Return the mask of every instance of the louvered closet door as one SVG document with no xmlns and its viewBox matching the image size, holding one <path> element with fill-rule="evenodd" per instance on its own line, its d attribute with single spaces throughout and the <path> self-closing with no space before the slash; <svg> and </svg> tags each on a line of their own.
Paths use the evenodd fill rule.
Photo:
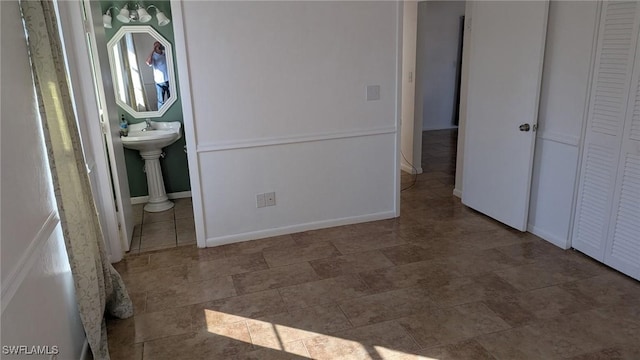
<svg viewBox="0 0 640 360">
<path fill-rule="evenodd" d="M 634 64 L 636 57 L 636 48 L 640 19 L 640 2 L 630 1 L 628 2 L 604 2 L 601 15 L 597 49 L 584 147 L 572 243 L 573 247 L 603 262 L 605 261 L 605 253 L 617 222 L 611 221 L 613 210 L 619 163 Z M 629 242 L 623 240 L 622 234 L 626 234 L 633 226 L 619 225 L 618 247 Z M 629 157 L 628 178 L 633 177 L 633 158 Z M 631 211 L 634 207 L 629 205 L 625 212 Z M 634 181 L 627 179 L 627 187 Z M 626 199 L 627 193 L 621 197 Z"/>
<path fill-rule="evenodd" d="M 640 280 L 640 46 L 636 46 L 635 65 L 623 134 L 622 141 L 622 149 L 618 166 L 616 185 L 610 224 L 609 238 L 606 249 L 604 263 L 617 269 L 635 278 Z"/>
</svg>

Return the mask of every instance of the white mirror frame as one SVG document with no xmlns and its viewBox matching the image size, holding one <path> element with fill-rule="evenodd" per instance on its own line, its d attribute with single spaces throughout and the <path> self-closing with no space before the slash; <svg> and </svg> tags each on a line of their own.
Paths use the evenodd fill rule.
<svg viewBox="0 0 640 360">
<path fill-rule="evenodd" d="M 147 25 L 139 26 L 122 26 L 107 44 L 109 60 L 114 88 L 114 95 L 117 103 L 122 109 L 135 118 L 154 118 L 163 116 L 166 111 L 177 101 L 176 81 L 172 50 L 172 46 L 167 39 L 155 30 L 152 26 Z M 121 100 L 116 92 L 115 84 L 117 83 L 116 74 L 114 67 L 115 61 L 113 48 L 122 38 L 127 33 L 146 33 L 157 39 L 165 47 L 165 51 L 169 78 L 169 90 L 171 94 L 162 107 L 156 111 L 145 111 L 143 112 L 137 111 Z"/>
</svg>

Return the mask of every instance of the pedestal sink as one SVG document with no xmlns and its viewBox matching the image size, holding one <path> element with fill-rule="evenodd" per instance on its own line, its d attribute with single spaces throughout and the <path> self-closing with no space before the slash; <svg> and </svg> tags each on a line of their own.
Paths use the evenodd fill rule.
<svg viewBox="0 0 640 360">
<path fill-rule="evenodd" d="M 144 210 L 150 212 L 161 212 L 172 208 L 175 204 L 168 200 L 165 188 L 159 160 L 162 153 L 162 149 L 180 139 L 181 135 L 180 129 L 182 124 L 178 121 L 170 122 L 162 122 L 150 121 L 130 125 L 128 136 L 121 138 L 124 147 L 139 151 L 141 156 L 145 161 L 145 169 L 147 180 L 149 195 L 148 203 L 144 206 Z"/>
</svg>

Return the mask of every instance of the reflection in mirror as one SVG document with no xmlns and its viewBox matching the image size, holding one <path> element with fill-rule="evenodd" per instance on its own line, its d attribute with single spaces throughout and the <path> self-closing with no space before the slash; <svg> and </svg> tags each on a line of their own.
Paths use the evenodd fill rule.
<svg viewBox="0 0 640 360">
<path fill-rule="evenodd" d="M 150 26 L 123 26 L 108 44 L 116 100 L 119 105 L 133 116 L 137 118 L 145 118 L 161 116 L 175 100 L 175 83 L 173 76 L 173 64 L 170 44 Z"/>
</svg>

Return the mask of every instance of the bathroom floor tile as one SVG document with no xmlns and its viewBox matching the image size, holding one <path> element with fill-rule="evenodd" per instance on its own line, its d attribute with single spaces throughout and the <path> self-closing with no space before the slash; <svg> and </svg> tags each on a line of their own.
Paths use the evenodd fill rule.
<svg viewBox="0 0 640 360">
<path fill-rule="evenodd" d="M 193 218 L 193 206 L 191 198 L 182 198 L 173 200 L 175 205 L 174 208 L 174 213 L 175 219 L 188 218 Z"/>
<path fill-rule="evenodd" d="M 166 249 L 174 248 L 178 246 L 191 245 L 196 243 L 195 227 L 193 217 L 192 202 L 191 198 L 183 198 L 174 200 L 174 208 L 161 212 L 154 213 L 143 211 L 144 204 L 139 204 L 133 205 L 134 228 L 131 249 L 127 255 L 133 255 L 141 253 L 146 253 Z"/>
<path fill-rule="evenodd" d="M 143 211 L 144 204 L 133 204 L 132 207 L 133 218 L 134 224 L 142 224 L 144 209 Z"/>
<path fill-rule="evenodd" d="M 160 212 L 150 212 L 144 211 L 143 215 L 142 224 L 148 224 L 157 222 L 172 221 L 174 220 L 174 209 L 173 208 Z"/>
<path fill-rule="evenodd" d="M 141 236 L 139 235 L 133 235 L 128 254 L 132 255 L 136 255 L 140 253 L 140 244 Z"/>
<path fill-rule="evenodd" d="M 150 237 L 163 236 L 169 233 L 175 237 L 175 222 L 172 220 L 169 221 L 163 221 L 148 223 L 149 224 L 143 223 L 141 232 L 141 236 L 146 237 Z"/>
<path fill-rule="evenodd" d="M 185 218 L 176 218 L 175 221 L 175 225 L 176 231 L 177 233 L 184 232 L 195 232 L 195 228 L 194 219 L 193 217 L 187 217 Z"/>
<path fill-rule="evenodd" d="M 183 232 L 178 232 L 177 235 L 177 245 L 180 246 L 182 245 L 197 244 L 195 231 L 187 231 Z"/>
<path fill-rule="evenodd" d="M 176 238 L 175 225 L 174 221 L 160 221 L 147 224 L 142 224 L 142 233 L 140 243 L 140 251 L 149 250 L 157 250 L 176 246 Z"/>
</svg>

